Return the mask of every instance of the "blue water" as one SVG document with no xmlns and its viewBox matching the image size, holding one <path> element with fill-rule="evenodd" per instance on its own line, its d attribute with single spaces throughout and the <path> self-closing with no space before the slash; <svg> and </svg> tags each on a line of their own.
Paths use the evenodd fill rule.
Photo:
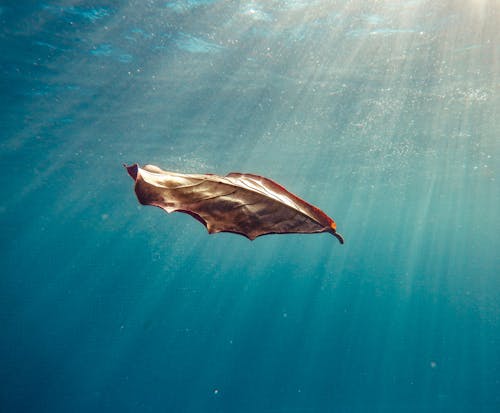
<svg viewBox="0 0 500 413">
<path fill-rule="evenodd" d="M 0 412 L 232 412 L 247 413 L 448 412 L 500 412 L 500 188 L 499 184 L 500 130 L 500 4 L 494 0 L 330 1 L 112 0 L 8 1 L 0 2 L 0 186 Z M 249 172 L 269 176 L 334 217 L 347 242 L 342 246 L 330 234 L 265 236 L 252 242 L 233 234 L 208 235 L 205 228 L 190 217 L 139 205 L 123 163 L 151 163 L 172 171 L 199 173 Z"/>
</svg>

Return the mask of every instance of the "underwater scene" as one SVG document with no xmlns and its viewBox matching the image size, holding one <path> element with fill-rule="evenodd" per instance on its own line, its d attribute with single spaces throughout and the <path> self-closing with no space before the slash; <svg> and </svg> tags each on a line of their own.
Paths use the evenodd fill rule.
<svg viewBox="0 0 500 413">
<path fill-rule="evenodd" d="M 335 413 L 500 412 L 500 2 L 496 0 L 264 0 L 242 1 L 216 0 L 1 0 L 0 5 L 0 302 L 0 412 Z M 170 214 L 145 204 L 172 206 L 171 194 L 145 199 L 149 190 L 134 192 L 134 176 L 165 184 L 156 167 L 195 189 L 199 178 L 214 183 L 202 196 L 192 190 Z M 246 197 L 238 225 L 223 202 L 235 202 L 236 193 Z M 236 189 L 216 199 L 210 194 L 231 178 Z M 211 219 L 206 219 L 190 204 L 194 197 Z M 323 227 L 304 227 L 312 214 Z M 214 230 L 213 221 L 227 225 Z"/>
</svg>

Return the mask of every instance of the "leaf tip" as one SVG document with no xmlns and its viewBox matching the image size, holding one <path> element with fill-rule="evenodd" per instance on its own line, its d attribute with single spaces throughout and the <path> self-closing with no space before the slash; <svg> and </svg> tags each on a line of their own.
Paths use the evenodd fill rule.
<svg viewBox="0 0 500 413">
<path fill-rule="evenodd" d="M 339 240 L 340 244 L 344 244 L 344 240 L 343 236 L 335 231 L 331 233 Z"/>
</svg>

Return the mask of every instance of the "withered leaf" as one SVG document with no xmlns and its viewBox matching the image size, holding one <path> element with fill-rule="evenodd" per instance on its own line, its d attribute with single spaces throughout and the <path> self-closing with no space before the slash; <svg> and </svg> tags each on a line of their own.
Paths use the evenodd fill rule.
<svg viewBox="0 0 500 413">
<path fill-rule="evenodd" d="M 169 213 L 176 211 L 189 214 L 205 225 L 209 233 L 231 232 L 243 235 L 252 240 L 259 236 L 267 234 L 300 233 L 315 233 L 328 232 L 332 234 L 343 244 L 343 238 L 336 230 L 336 223 L 321 210 L 288 191 L 284 187 L 269 179 L 258 175 L 239 173 L 231 173 L 225 176 L 209 174 L 184 174 L 162 170 L 158 166 L 148 165 L 142 167 L 135 164 L 126 167 L 129 174 L 135 181 L 135 191 L 140 204 L 159 207 Z"/>
</svg>

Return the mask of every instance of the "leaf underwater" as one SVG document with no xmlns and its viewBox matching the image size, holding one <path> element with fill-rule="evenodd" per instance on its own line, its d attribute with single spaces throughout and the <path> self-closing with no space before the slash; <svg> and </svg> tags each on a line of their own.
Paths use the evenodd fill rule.
<svg viewBox="0 0 500 413">
<path fill-rule="evenodd" d="M 158 166 L 148 165 L 141 167 L 137 164 L 129 166 L 124 165 L 135 182 L 135 192 L 141 204 L 159 207 L 169 213 L 176 211 L 189 214 L 205 225 L 209 233 L 228 232 L 240 234 L 252 240 L 259 236 L 267 234 L 300 233 L 316 233 L 329 232 L 343 244 L 343 238 L 336 230 L 336 223 L 320 209 L 310 204 L 288 191 L 282 186 L 267 178 L 253 174 L 233 173 L 223 176 L 208 174 L 184 174 L 162 170 Z"/>
</svg>

